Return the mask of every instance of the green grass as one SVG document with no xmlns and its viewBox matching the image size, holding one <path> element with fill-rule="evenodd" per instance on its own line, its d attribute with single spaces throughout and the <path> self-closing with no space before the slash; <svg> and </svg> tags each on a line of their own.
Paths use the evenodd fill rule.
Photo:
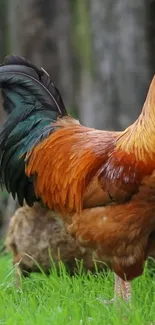
<svg viewBox="0 0 155 325">
<path fill-rule="evenodd" d="M 155 276 L 151 277 L 147 268 L 143 276 L 133 282 L 133 299 L 131 305 L 127 306 L 123 303 L 117 306 L 111 305 L 103 305 L 98 298 L 111 299 L 113 295 L 113 287 L 114 281 L 113 274 L 109 272 L 107 275 L 103 274 L 99 274 L 94 276 L 90 274 L 86 275 L 81 272 L 81 274 L 71 278 L 66 272 L 64 267 L 60 267 L 60 274 L 59 276 L 54 268 L 51 272 L 51 276 L 47 277 L 43 274 L 34 274 L 29 278 L 23 280 L 22 285 L 22 291 L 14 287 L 13 267 L 9 256 L 0 258 L 0 324 L 15 325 L 76 325 L 99 325 L 138 324 L 140 325 L 155 324 Z"/>
</svg>

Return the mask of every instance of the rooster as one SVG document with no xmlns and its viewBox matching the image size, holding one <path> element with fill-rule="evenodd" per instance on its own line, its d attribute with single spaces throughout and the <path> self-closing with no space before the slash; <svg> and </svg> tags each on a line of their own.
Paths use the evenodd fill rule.
<svg viewBox="0 0 155 325">
<path fill-rule="evenodd" d="M 73 237 L 67 232 L 62 219 L 54 212 L 42 207 L 39 203 L 35 203 L 32 208 L 26 205 L 17 209 L 14 215 L 11 217 L 5 242 L 5 247 L 7 251 L 11 251 L 13 255 L 13 264 L 16 266 L 15 271 L 15 282 L 17 286 L 20 286 L 20 276 L 27 276 L 32 272 L 40 271 L 41 268 L 47 275 L 49 273 L 51 266 L 51 261 L 54 260 L 56 267 L 60 260 L 66 265 L 70 273 L 73 274 L 77 271 L 77 261 L 81 261 L 85 269 L 94 272 L 96 269 L 101 270 L 103 267 L 103 263 L 94 263 L 95 259 L 91 250 L 81 247 L 74 237 Z"/>
<path fill-rule="evenodd" d="M 31 206 L 35 202 L 40 201 L 49 209 L 58 212 L 64 220 L 69 232 L 76 237 L 80 244 L 95 251 L 98 258 L 108 264 L 115 273 L 115 284 L 116 294 L 121 296 L 125 300 L 130 299 L 130 281 L 143 273 L 144 265 L 146 260 L 155 246 L 155 144 L 155 78 L 151 83 L 145 103 L 141 113 L 137 120 L 125 130 L 120 132 L 105 131 L 93 129 L 82 125 L 68 114 L 58 90 L 52 82 L 48 74 L 43 68 L 39 68 L 23 58 L 14 56 L 7 56 L 0 68 L 0 86 L 2 93 L 4 109 L 9 115 L 0 134 L 0 178 L 9 193 L 18 198 L 21 206 L 24 200 Z"/>
</svg>

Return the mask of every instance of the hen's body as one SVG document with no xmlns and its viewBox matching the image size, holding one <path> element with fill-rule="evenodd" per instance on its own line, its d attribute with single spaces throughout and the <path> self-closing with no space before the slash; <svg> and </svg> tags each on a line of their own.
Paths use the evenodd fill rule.
<svg viewBox="0 0 155 325">
<path fill-rule="evenodd" d="M 10 114 L 2 132 L 0 136 L 1 160 L 1 178 L 8 190 L 14 197 L 17 193 L 20 204 L 25 199 L 30 206 L 35 200 L 41 200 L 48 208 L 59 212 L 67 225 L 69 230 L 82 244 L 96 251 L 100 258 L 109 263 L 117 275 L 123 279 L 131 280 L 142 273 L 145 260 L 154 248 L 155 214 L 155 80 L 153 80 L 141 114 L 135 123 L 122 132 L 116 132 L 100 131 L 83 126 L 77 121 L 69 116 L 66 111 L 60 95 L 45 72 L 20 58 L 9 57 L 0 69 L 0 84 L 3 91 L 4 107 Z"/>
<path fill-rule="evenodd" d="M 5 244 L 7 250 L 13 252 L 13 262 L 14 264 L 18 263 L 21 270 L 24 275 L 35 271 L 39 271 L 39 266 L 44 272 L 48 273 L 52 265 L 52 260 L 56 265 L 61 260 L 66 265 L 72 275 L 77 269 L 77 262 L 82 260 L 84 268 L 91 271 L 95 271 L 95 266 L 92 252 L 88 249 L 82 248 L 79 244 L 67 231 L 61 218 L 57 214 L 42 207 L 37 202 L 32 208 L 25 206 L 16 210 L 15 214 L 11 217 Z M 103 263 L 97 266 L 103 267 Z"/>
</svg>

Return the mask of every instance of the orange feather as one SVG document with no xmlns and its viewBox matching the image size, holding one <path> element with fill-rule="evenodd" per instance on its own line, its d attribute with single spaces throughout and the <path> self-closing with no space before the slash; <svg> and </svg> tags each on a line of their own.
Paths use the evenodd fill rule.
<svg viewBox="0 0 155 325">
<path fill-rule="evenodd" d="M 38 145 L 33 150 L 27 158 L 28 160 L 26 171 L 28 176 L 35 174 L 37 175 L 35 183 L 36 194 L 43 199 L 44 203 L 48 205 L 50 209 L 60 206 L 61 210 L 71 212 L 74 210 L 80 211 L 83 205 L 83 200 L 86 189 L 91 180 L 101 167 L 105 161 L 109 148 L 109 143 L 112 147 L 115 138 L 111 132 L 107 133 L 105 138 L 102 131 L 98 131 L 87 128 L 80 125 L 73 124 L 73 126 L 61 128 Z M 64 124 L 66 127 L 66 121 L 64 118 Z M 62 121 L 60 125 L 64 125 Z M 99 143 L 98 139 L 102 140 Z"/>
</svg>

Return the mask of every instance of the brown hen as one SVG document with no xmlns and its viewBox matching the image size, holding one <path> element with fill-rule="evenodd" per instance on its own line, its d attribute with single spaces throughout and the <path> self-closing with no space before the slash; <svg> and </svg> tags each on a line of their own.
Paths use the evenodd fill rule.
<svg viewBox="0 0 155 325">
<path fill-rule="evenodd" d="M 67 231 L 62 219 L 60 219 L 56 213 L 40 206 L 41 205 L 36 202 L 32 208 L 26 205 L 22 208 L 18 208 L 10 221 L 6 238 L 5 243 L 6 250 L 12 252 L 13 256 L 13 264 L 16 266 L 15 271 L 17 285 L 20 284 L 20 275 L 27 276 L 32 272 L 43 271 L 47 274 L 50 272 L 53 261 L 56 267 L 61 260 L 65 265 L 72 276 L 78 270 L 78 262 L 82 263 L 85 270 L 89 270 L 93 272 L 98 269 L 99 270 L 105 268 L 105 264 L 96 262 L 92 250 L 82 247 Z"/>
</svg>

